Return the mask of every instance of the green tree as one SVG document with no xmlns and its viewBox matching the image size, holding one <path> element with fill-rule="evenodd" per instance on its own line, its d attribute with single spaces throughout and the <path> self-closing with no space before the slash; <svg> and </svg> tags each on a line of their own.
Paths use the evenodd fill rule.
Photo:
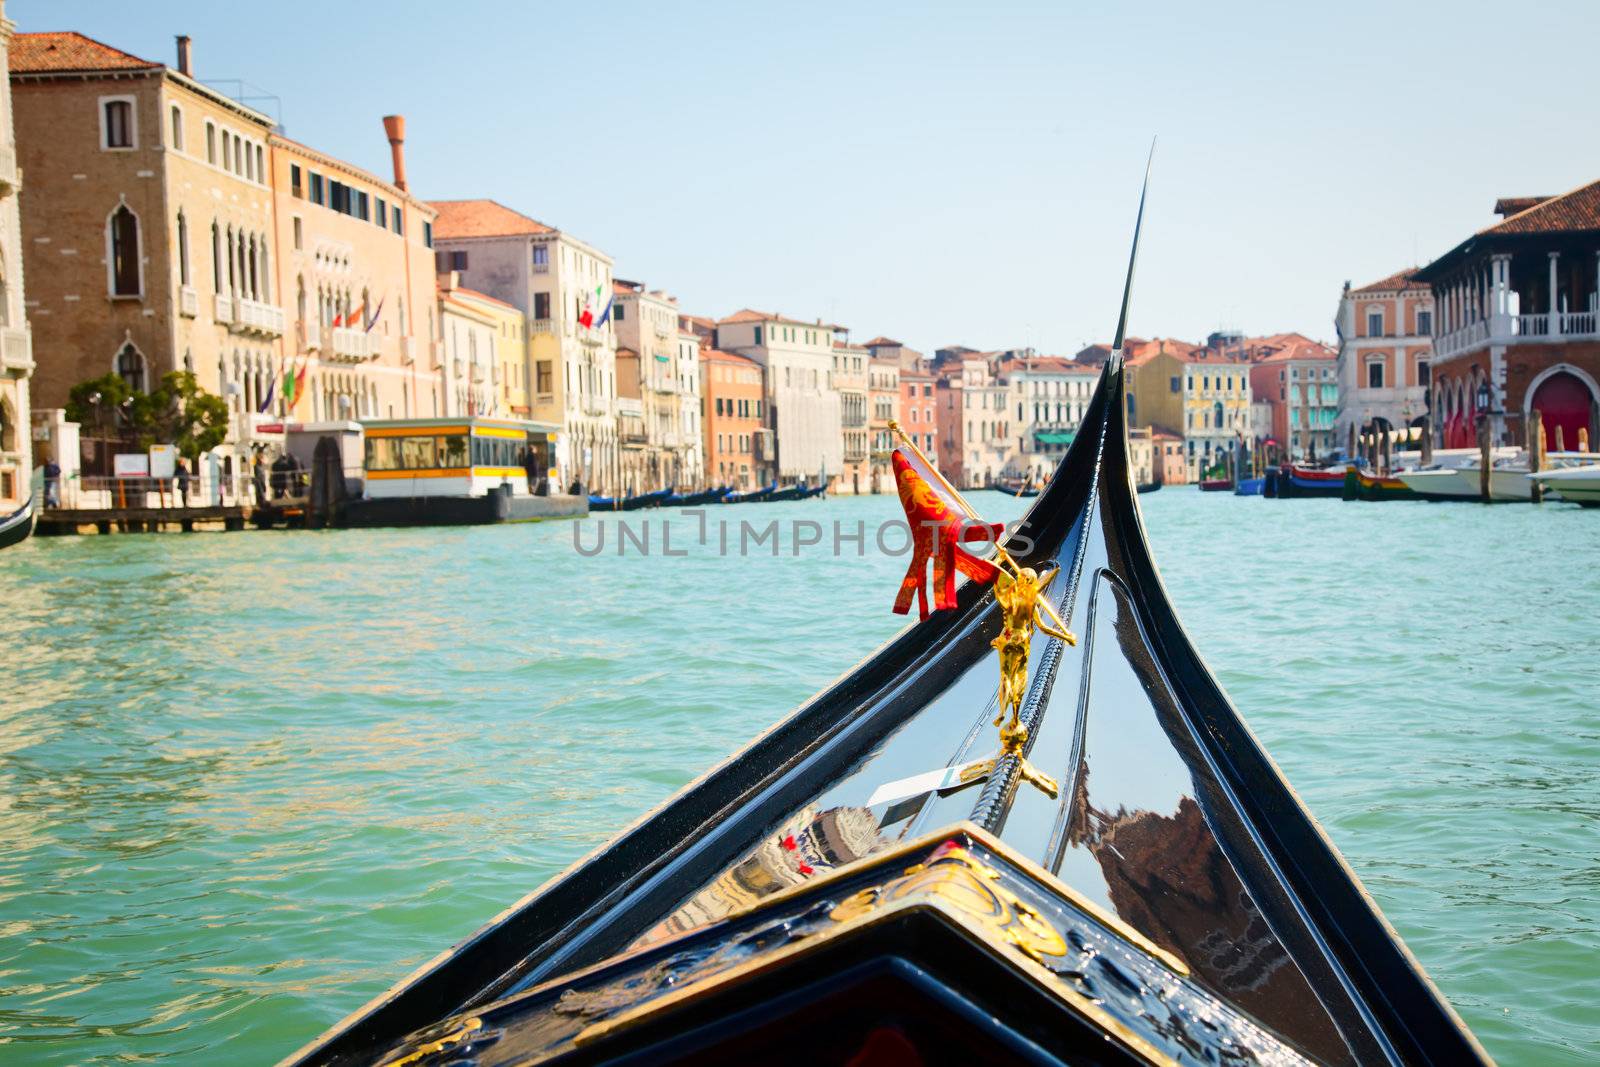
<svg viewBox="0 0 1600 1067">
<path fill-rule="evenodd" d="M 116 373 L 81 383 L 70 390 L 66 414 L 96 436 L 104 438 L 133 438 L 141 449 L 160 443 L 175 444 L 180 454 L 192 461 L 222 443 L 228 431 L 229 413 L 225 400 L 200 388 L 193 373 L 175 370 L 164 375 L 153 392 L 147 394 L 133 389 Z"/>
<path fill-rule="evenodd" d="M 78 423 L 90 437 L 117 438 L 133 432 L 131 409 L 135 393 L 119 375 L 112 373 L 80 383 L 70 389 L 66 410 L 67 418 Z"/>
<path fill-rule="evenodd" d="M 142 447 L 157 443 L 175 444 L 180 454 L 193 462 L 202 454 L 220 445 L 226 437 L 229 419 L 228 407 L 224 399 L 201 389 L 193 372 L 173 371 L 164 375 L 155 390 L 147 395 L 136 394 L 133 403 L 135 425 L 139 428 Z"/>
</svg>

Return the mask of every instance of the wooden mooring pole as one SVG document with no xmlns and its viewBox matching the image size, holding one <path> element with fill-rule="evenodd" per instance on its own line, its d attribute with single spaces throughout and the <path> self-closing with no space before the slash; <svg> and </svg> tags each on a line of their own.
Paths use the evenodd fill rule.
<svg viewBox="0 0 1600 1067">
<path fill-rule="evenodd" d="M 1528 454 L 1529 475 L 1539 472 L 1543 465 L 1543 427 L 1541 413 L 1537 408 L 1531 412 L 1526 431 L 1526 442 L 1525 447 Z M 1530 501 L 1536 504 L 1542 503 L 1543 486 L 1539 481 L 1530 477 Z"/>
<path fill-rule="evenodd" d="M 1486 415 L 1481 418 L 1479 429 L 1480 470 L 1480 495 L 1483 502 L 1488 503 L 1492 499 L 1490 491 L 1491 481 L 1491 459 L 1492 451 L 1490 418 Z"/>
</svg>

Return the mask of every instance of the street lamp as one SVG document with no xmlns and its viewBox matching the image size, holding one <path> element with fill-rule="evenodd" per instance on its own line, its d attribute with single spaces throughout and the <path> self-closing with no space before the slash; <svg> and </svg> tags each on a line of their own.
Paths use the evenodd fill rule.
<svg viewBox="0 0 1600 1067">
<path fill-rule="evenodd" d="M 1477 386 L 1476 397 L 1476 407 L 1481 416 L 1487 417 L 1490 413 L 1490 390 L 1486 380 L 1481 380 Z"/>
</svg>

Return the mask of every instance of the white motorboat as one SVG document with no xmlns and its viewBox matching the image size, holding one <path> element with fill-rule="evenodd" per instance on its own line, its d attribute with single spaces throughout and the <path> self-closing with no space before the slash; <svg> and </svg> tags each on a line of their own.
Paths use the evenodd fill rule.
<svg viewBox="0 0 1600 1067">
<path fill-rule="evenodd" d="M 1397 472 L 1396 476 L 1409 488 L 1423 498 L 1446 500 L 1450 499 L 1469 500 L 1479 499 L 1480 491 L 1476 474 L 1469 482 L 1461 468 L 1431 467 L 1414 470 Z"/>
<path fill-rule="evenodd" d="M 1529 502 L 1532 498 L 1532 485 L 1527 454 L 1521 451 L 1514 457 L 1495 460 L 1491 468 L 1489 489 L 1491 500 Z M 1596 464 L 1600 459 L 1600 454 L 1585 452 L 1554 452 L 1546 454 L 1542 475 Z M 1475 462 L 1461 467 L 1461 474 L 1472 484 L 1476 496 L 1480 483 L 1480 464 Z"/>
<path fill-rule="evenodd" d="M 1586 464 L 1566 466 L 1540 472 L 1527 476 L 1543 485 L 1547 493 L 1554 492 L 1563 500 L 1574 502 L 1586 507 L 1600 507 L 1600 462 L 1591 462 Z"/>
</svg>

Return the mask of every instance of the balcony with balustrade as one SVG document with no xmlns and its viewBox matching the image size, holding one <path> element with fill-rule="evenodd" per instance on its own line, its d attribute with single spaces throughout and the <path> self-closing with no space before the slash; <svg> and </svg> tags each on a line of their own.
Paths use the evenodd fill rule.
<svg viewBox="0 0 1600 1067">
<path fill-rule="evenodd" d="M 1436 362 L 1451 360 L 1481 349 L 1524 344 L 1545 345 L 1600 341 L 1600 243 L 1592 236 L 1600 221 L 1583 201 L 1560 196 L 1545 202 L 1503 201 L 1495 207 L 1507 219 L 1479 233 L 1416 273 L 1432 289 L 1435 307 L 1433 348 Z"/>
<path fill-rule="evenodd" d="M 328 345 L 325 357 L 337 362 L 358 363 L 370 359 L 375 353 L 375 338 L 365 330 L 340 327 L 334 327 L 328 330 Z"/>
<path fill-rule="evenodd" d="M 25 327 L 8 327 L 0 328 L 0 369 L 9 372 L 29 373 L 35 368 L 31 348 L 31 331 Z"/>
</svg>

